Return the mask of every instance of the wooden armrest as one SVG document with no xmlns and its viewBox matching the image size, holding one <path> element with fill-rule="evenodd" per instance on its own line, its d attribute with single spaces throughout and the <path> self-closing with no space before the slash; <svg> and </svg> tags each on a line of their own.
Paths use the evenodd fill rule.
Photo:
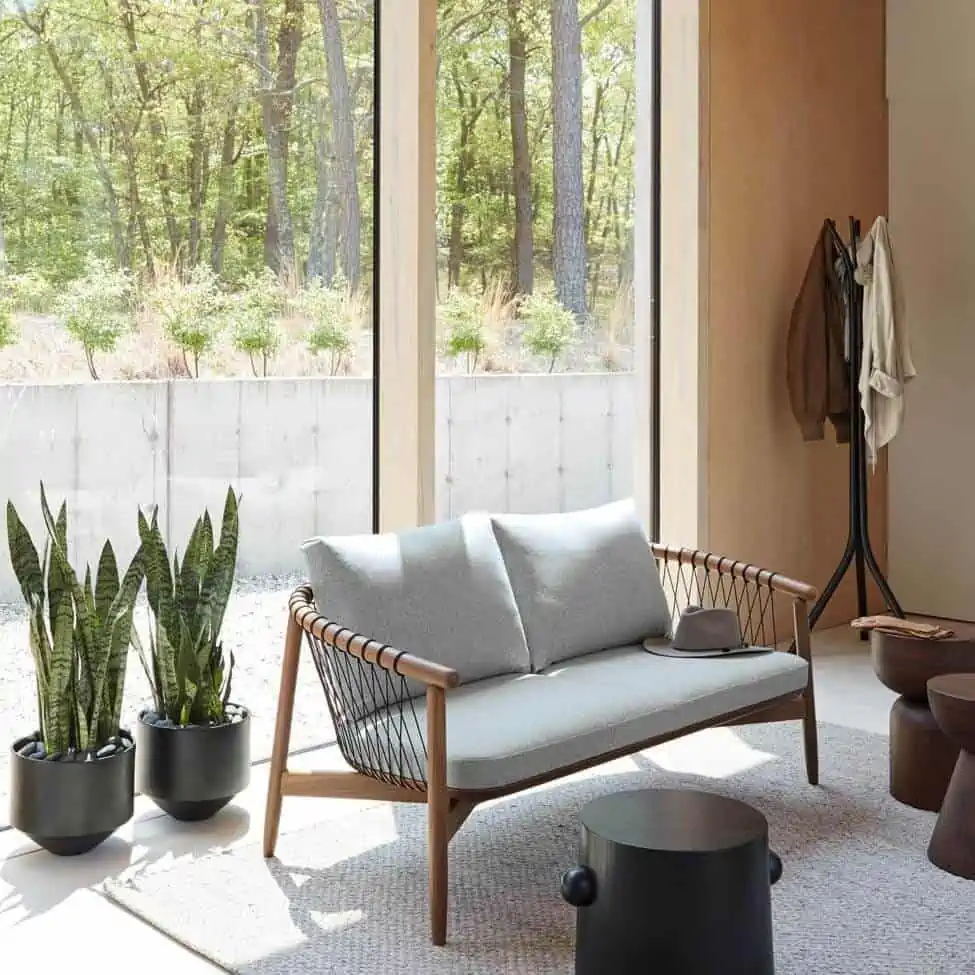
<svg viewBox="0 0 975 975">
<path fill-rule="evenodd" d="M 711 553 L 684 548 L 675 548 L 652 542 L 653 555 L 659 560 L 693 565 L 711 571 L 715 571 L 720 575 L 731 575 L 775 592 L 779 592 L 805 602 L 813 602 L 819 594 L 815 587 L 780 574 L 737 560 Z"/>
<path fill-rule="evenodd" d="M 289 600 L 289 612 L 301 629 L 338 650 L 356 657 L 369 664 L 398 674 L 426 685 L 445 689 L 458 686 L 459 676 L 456 670 L 396 649 L 366 636 L 354 632 L 338 623 L 329 620 L 318 612 L 315 606 L 312 588 L 308 585 L 302 585 L 295 590 Z"/>
</svg>

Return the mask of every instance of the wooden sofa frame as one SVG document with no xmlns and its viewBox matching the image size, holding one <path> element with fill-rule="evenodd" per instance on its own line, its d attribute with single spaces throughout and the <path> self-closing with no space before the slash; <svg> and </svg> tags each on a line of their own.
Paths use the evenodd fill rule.
<svg viewBox="0 0 975 975">
<path fill-rule="evenodd" d="M 381 644 L 341 627 L 316 612 L 310 587 L 299 587 L 290 600 L 266 808 L 263 848 L 266 858 L 275 854 L 283 796 L 329 797 L 427 804 L 429 905 L 432 943 L 439 946 L 447 941 L 448 843 L 480 802 L 520 791 L 708 727 L 801 719 L 806 771 L 809 784 L 818 785 L 818 750 L 808 611 L 818 592 L 811 586 L 747 564 L 708 553 L 652 545 L 662 576 L 671 580 L 671 597 L 679 600 L 737 607 L 749 642 L 762 642 L 749 635 L 759 612 L 763 637 L 770 612 L 773 631 L 776 622 L 772 596 L 778 594 L 791 601 L 791 639 L 785 652 L 796 653 L 809 663 L 809 680 L 804 691 L 735 711 L 508 786 L 480 791 L 450 789 L 447 784 L 446 694 L 458 684 L 458 674 L 452 669 Z M 348 771 L 292 771 L 287 765 L 301 643 L 306 635 L 335 650 L 356 657 L 366 665 L 392 672 L 423 685 L 426 693 L 425 776 L 393 784 L 367 767 Z"/>
</svg>

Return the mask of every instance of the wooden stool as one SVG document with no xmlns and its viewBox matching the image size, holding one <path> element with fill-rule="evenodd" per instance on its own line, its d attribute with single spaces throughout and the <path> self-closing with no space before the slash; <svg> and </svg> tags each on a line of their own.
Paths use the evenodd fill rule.
<svg viewBox="0 0 975 975">
<path fill-rule="evenodd" d="M 962 877 L 975 880 L 975 673 L 937 676 L 928 682 L 928 696 L 932 712 L 942 730 L 959 747 L 960 752 L 928 849 L 928 858 L 939 868 Z"/>
<path fill-rule="evenodd" d="M 927 682 L 937 675 L 975 672 L 975 625 L 950 621 L 941 621 L 954 630 L 955 636 L 944 640 L 934 641 L 874 631 L 870 634 L 872 659 L 875 672 L 882 683 L 901 696 L 892 706 L 890 716 L 890 794 L 897 800 L 913 807 L 935 812 L 940 809 L 959 751 L 957 744 L 948 738 L 932 714 L 928 703 Z"/>
</svg>

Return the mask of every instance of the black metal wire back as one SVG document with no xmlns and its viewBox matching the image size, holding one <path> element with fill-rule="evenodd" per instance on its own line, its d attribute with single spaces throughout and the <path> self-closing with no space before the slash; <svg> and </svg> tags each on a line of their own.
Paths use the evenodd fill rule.
<svg viewBox="0 0 975 975">
<path fill-rule="evenodd" d="M 695 605 L 707 608 L 728 608 L 737 612 L 743 639 L 746 644 L 764 647 L 776 647 L 779 641 L 776 619 L 775 591 L 769 587 L 773 575 L 732 559 L 709 556 L 702 557 L 703 565 L 695 564 L 692 557 L 698 553 L 688 553 L 689 560 L 685 561 L 674 553 L 672 558 L 658 558 L 658 568 L 674 624 L 688 605 Z"/>
<path fill-rule="evenodd" d="M 325 694 L 342 757 L 357 771 L 390 785 L 417 791 L 425 790 L 427 753 L 423 721 L 423 689 L 396 671 L 398 652 L 380 643 L 363 638 L 319 615 L 313 607 L 311 589 L 301 589 L 292 597 L 291 610 L 303 631 Z M 367 660 L 346 648 L 350 643 L 358 648 Z"/>
</svg>

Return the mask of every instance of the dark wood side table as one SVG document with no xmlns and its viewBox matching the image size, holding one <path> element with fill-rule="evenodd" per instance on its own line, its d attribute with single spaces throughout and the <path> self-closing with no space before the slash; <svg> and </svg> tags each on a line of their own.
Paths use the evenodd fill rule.
<svg viewBox="0 0 975 975">
<path fill-rule="evenodd" d="M 928 856 L 932 863 L 944 870 L 975 881 L 975 673 L 937 676 L 928 682 L 928 696 L 932 712 L 942 730 L 959 749 L 959 754 L 928 849 Z"/>
<path fill-rule="evenodd" d="M 760 812 L 739 801 L 696 790 L 647 789 L 613 794 L 587 804 L 580 813 L 582 828 L 581 865 L 566 872 L 562 885 L 563 897 L 577 909 L 575 975 L 619 975 L 648 972 L 717 975 L 774 975 L 770 886 L 782 869 L 775 857 L 770 865 L 767 822 Z"/>
<path fill-rule="evenodd" d="M 939 811 L 958 756 L 958 747 L 940 728 L 928 705 L 927 684 L 931 678 L 945 674 L 975 672 L 975 624 L 939 620 L 954 631 L 954 636 L 945 640 L 933 641 L 872 631 L 870 635 L 872 660 L 875 672 L 883 684 L 901 696 L 892 706 L 890 716 L 890 763 L 889 788 L 892 796 L 905 804 L 929 811 Z"/>
</svg>

